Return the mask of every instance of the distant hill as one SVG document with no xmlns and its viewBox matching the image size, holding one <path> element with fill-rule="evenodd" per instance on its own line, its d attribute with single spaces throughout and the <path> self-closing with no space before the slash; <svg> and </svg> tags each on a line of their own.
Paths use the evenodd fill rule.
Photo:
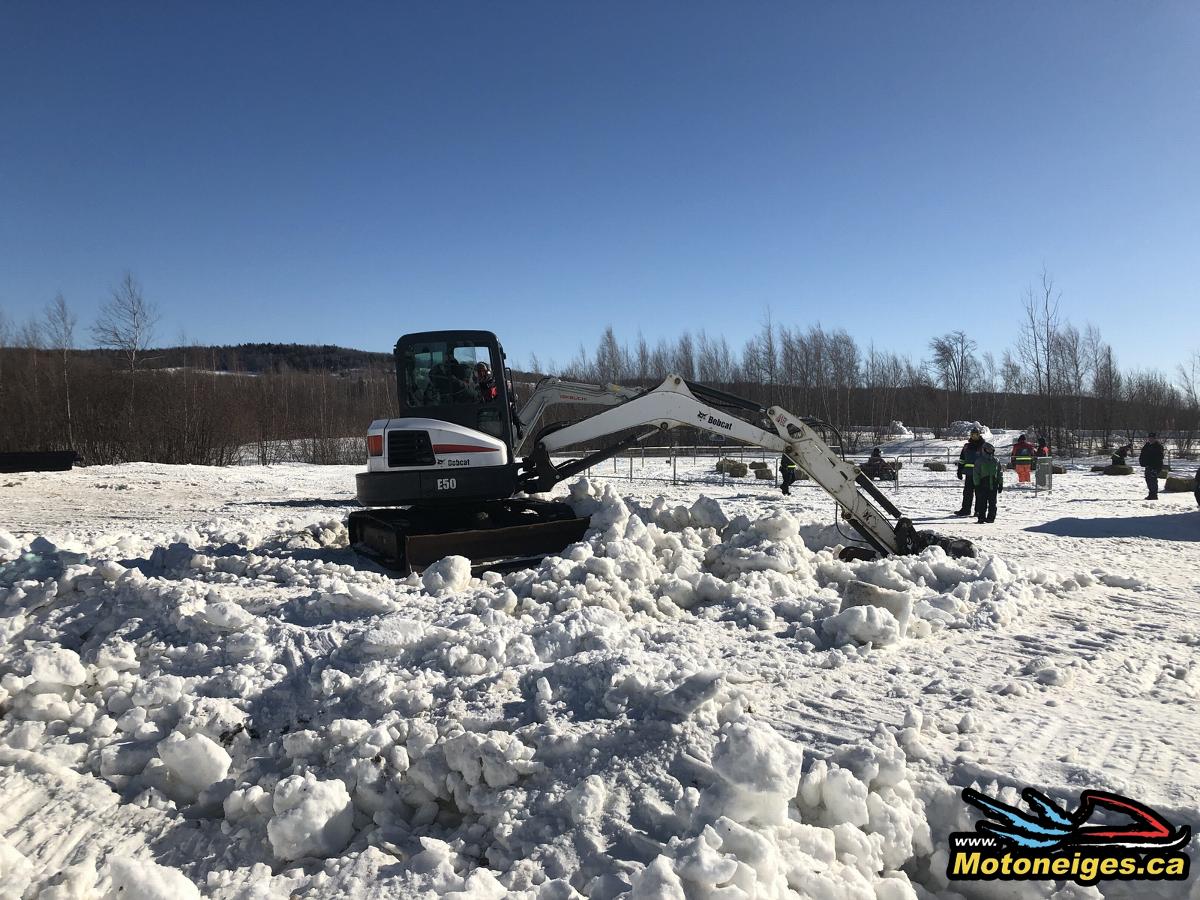
<svg viewBox="0 0 1200 900">
<path fill-rule="evenodd" d="M 373 368 L 393 369 L 392 354 L 364 351 L 330 345 L 313 345 L 266 343 L 248 343 L 230 346 L 198 346 L 151 348 L 144 354 L 145 368 L 169 368 L 192 367 L 223 372 L 264 373 L 284 371 L 345 373 Z M 89 350 L 82 353 L 102 357 L 117 356 L 112 350 Z"/>
</svg>

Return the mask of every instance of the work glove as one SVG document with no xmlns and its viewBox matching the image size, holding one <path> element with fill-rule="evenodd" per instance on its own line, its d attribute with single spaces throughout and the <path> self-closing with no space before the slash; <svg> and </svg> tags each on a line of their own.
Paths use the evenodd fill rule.
<svg viewBox="0 0 1200 900">
<path fill-rule="evenodd" d="M 962 471 L 958 471 L 957 473 L 956 471 L 956 477 L 960 480 L 964 479 L 964 474 Z"/>
</svg>

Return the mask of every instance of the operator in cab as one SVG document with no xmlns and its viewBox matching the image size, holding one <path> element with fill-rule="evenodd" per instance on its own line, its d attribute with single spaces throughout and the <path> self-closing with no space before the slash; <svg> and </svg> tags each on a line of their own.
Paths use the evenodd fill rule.
<svg viewBox="0 0 1200 900">
<path fill-rule="evenodd" d="M 491 402 L 497 399 L 498 391 L 495 380 L 487 363 L 483 362 L 478 362 L 475 367 L 475 380 L 480 399 L 484 402 Z"/>
</svg>

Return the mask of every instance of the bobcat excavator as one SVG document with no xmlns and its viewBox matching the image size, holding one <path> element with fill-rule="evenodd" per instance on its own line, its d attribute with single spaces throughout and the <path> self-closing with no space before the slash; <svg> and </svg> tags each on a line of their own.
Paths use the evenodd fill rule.
<svg viewBox="0 0 1200 900">
<path fill-rule="evenodd" d="M 515 567 L 559 551 L 582 538 L 589 524 L 564 503 L 532 497 L 654 435 L 687 425 L 788 457 L 831 496 L 862 543 L 842 550 L 847 559 L 914 553 L 936 544 L 954 556 L 975 556 L 972 543 L 918 530 L 867 477 L 831 449 L 814 430 L 823 423 L 743 399 L 672 375 L 651 389 L 580 384 L 553 378 L 543 379 L 519 410 L 502 346 L 491 332 L 456 330 L 415 333 L 400 337 L 395 352 L 400 417 L 372 421 L 367 434 L 368 466 L 357 477 L 357 499 L 366 509 L 353 512 L 347 521 L 351 544 L 360 553 L 400 572 L 418 571 L 449 554 L 469 557 L 477 570 Z M 563 403 L 611 406 L 582 420 L 539 427 L 546 410 Z M 568 447 L 610 442 L 575 459 L 554 461 Z"/>
</svg>

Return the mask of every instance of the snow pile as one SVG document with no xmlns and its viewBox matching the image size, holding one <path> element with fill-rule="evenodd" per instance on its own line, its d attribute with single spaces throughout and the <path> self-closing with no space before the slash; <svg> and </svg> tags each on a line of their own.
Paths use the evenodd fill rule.
<svg viewBox="0 0 1200 900">
<path fill-rule="evenodd" d="M 900 439 L 913 439 L 913 432 L 901 422 L 897 420 L 893 420 L 890 424 L 888 431 L 888 436 Z"/>
<path fill-rule="evenodd" d="M 991 430 L 986 426 L 977 421 L 970 421 L 960 420 L 950 424 L 944 433 L 947 438 L 960 438 L 965 440 L 969 437 L 972 430 L 978 430 L 985 441 L 990 441 L 994 438 Z"/>
<path fill-rule="evenodd" d="M 952 561 L 937 547 L 914 557 L 847 563 L 813 537 L 827 533 L 782 510 L 751 520 L 704 496 L 688 504 L 628 502 L 610 486 L 579 480 L 569 499 L 593 524 L 585 539 L 527 571 L 473 578 L 468 560 L 452 556 L 403 581 L 337 562 L 346 532 L 331 521 L 272 531 L 214 525 L 166 540 L 128 539 L 123 560 L 3 536 L 8 562 L 0 572 L 0 759 L 0 791 L 73 805 L 74 815 L 114 825 L 95 829 L 111 858 L 96 884 L 128 897 L 186 896 L 185 875 L 212 897 L 433 893 L 478 897 L 782 897 L 794 892 L 838 898 L 917 896 L 905 872 L 932 853 L 926 814 L 899 741 L 885 730 L 835 751 L 809 754 L 766 721 L 739 668 L 738 655 L 808 653 L 828 668 L 949 629 L 996 629 L 1036 603 L 1096 583 L 1092 575 L 1053 579 L 988 556 Z M 13 884 L 44 886 L 95 865 L 84 846 L 36 856 L 0 842 L 0 870 Z M 156 842 L 128 851 L 120 824 L 132 815 Z M 1036 662 L 1027 674 L 1044 685 L 1056 685 L 1053 666 Z"/>
</svg>

